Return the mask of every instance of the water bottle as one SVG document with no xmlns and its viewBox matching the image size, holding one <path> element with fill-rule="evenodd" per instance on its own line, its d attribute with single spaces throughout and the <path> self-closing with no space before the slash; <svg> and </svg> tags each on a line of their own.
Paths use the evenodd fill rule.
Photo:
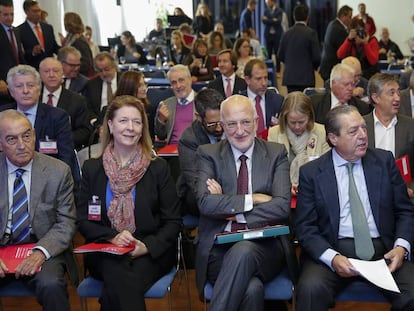
<svg viewBox="0 0 414 311">
<path fill-rule="evenodd" d="M 161 57 L 157 52 L 156 57 L 156 67 L 159 69 L 161 69 L 162 64 Z"/>
</svg>

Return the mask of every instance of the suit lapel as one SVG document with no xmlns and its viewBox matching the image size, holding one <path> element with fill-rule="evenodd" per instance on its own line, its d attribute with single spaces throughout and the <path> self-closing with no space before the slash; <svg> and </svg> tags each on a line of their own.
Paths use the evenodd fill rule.
<svg viewBox="0 0 414 311">
<path fill-rule="evenodd" d="M 221 185 L 226 188 L 223 189 L 223 193 L 236 194 L 237 192 L 237 182 L 233 182 L 237 179 L 237 174 L 236 167 L 233 154 L 230 145 L 226 139 L 225 141 L 221 142 L 221 147 L 219 152 L 220 154 L 220 162 L 217 166 L 226 169 L 222 172 L 218 172 L 218 175 L 222 177 Z"/>
<path fill-rule="evenodd" d="M 0 232 L 1 236 L 0 237 L 3 236 L 6 227 L 8 216 L 9 207 L 8 188 L 8 172 L 7 167 L 6 158 L 4 154 L 0 154 L 0 181 L 3 186 L 0 187 Z"/>
<path fill-rule="evenodd" d="M 267 164 L 268 160 L 267 153 L 260 142 L 256 138 L 252 157 L 252 175 L 251 179 L 252 185 L 252 193 L 255 193 L 256 189 L 260 188 L 258 185 L 263 182 L 263 176 L 262 176 L 264 167 L 269 167 Z"/>
<path fill-rule="evenodd" d="M 408 143 L 407 142 L 406 135 L 407 131 L 404 127 L 404 124 L 401 123 L 401 118 L 398 118 L 398 114 L 397 117 L 397 122 L 395 126 L 395 156 L 396 158 L 400 156 L 406 146 L 401 145 L 404 144 Z"/>
<path fill-rule="evenodd" d="M 375 131 L 374 127 L 373 112 L 372 112 L 364 118 L 366 122 L 368 139 L 368 147 L 373 148 L 375 148 L 375 135 L 374 131 Z"/>
<path fill-rule="evenodd" d="M 45 184 L 48 179 L 48 175 L 45 175 L 45 170 L 46 166 L 45 165 L 39 156 L 35 153 L 32 166 L 31 178 L 30 193 L 30 218 L 32 223 L 35 212 L 36 207 L 39 205 L 42 193 L 43 193 L 45 188 Z"/>
<path fill-rule="evenodd" d="M 381 192 L 377 190 L 381 188 L 382 176 L 382 172 L 383 168 L 377 164 L 376 158 L 372 156 L 371 152 L 368 148 L 366 156 L 362 160 L 367 189 L 372 212 L 375 220 L 376 224 L 380 224 L 379 213 L 380 200 Z"/>
</svg>

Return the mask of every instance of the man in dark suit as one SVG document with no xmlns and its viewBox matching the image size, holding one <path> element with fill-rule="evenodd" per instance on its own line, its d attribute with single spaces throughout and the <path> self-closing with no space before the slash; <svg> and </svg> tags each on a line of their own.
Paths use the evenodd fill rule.
<svg viewBox="0 0 414 311">
<path fill-rule="evenodd" d="M 339 105 L 351 105 L 356 106 L 361 115 L 367 115 L 371 110 L 371 106 L 368 104 L 353 96 L 355 77 L 355 72 L 352 67 L 344 64 L 338 64 L 333 67 L 330 78 L 330 91 L 322 94 L 318 93 L 310 95 L 315 114 L 315 122 L 324 124 L 326 115 L 331 109 Z"/>
<path fill-rule="evenodd" d="M 400 95 L 400 103 L 399 114 L 405 115 L 413 119 L 414 115 L 413 107 L 414 103 L 414 71 L 410 72 L 409 82 L 409 86 L 406 88 L 401 90 Z M 400 90 L 401 88 L 401 81 L 400 83 Z"/>
<path fill-rule="evenodd" d="M 206 281 L 214 284 L 210 307 L 210 311 L 221 310 L 235 311 L 240 310 L 264 310 L 263 283 L 272 279 L 283 269 L 286 262 L 285 256 L 290 254 L 286 236 L 268 239 L 244 240 L 235 243 L 215 245 L 214 240 L 215 234 L 230 231 L 236 227 L 255 228 L 270 225 L 288 223 L 290 204 L 290 191 L 289 168 L 286 150 L 282 145 L 268 142 L 255 138 L 258 118 L 249 99 L 240 95 L 233 95 L 221 104 L 221 123 L 227 138 L 216 144 L 201 145 L 197 150 L 199 173 L 197 184 L 197 199 L 200 210 L 199 237 L 196 259 L 196 280 L 198 289 L 201 296 Z M 237 185 L 242 181 L 244 175 L 245 185 L 244 191 Z"/>
<path fill-rule="evenodd" d="M 324 81 L 328 79 L 331 72 L 332 67 L 336 64 L 340 62 L 336 55 L 337 50 L 342 44 L 345 39 L 348 35 L 348 28 L 351 22 L 352 18 L 352 8 L 347 5 L 343 5 L 338 11 L 336 19 L 331 21 L 328 25 L 325 35 L 324 40 L 323 48 L 321 58 L 321 62 L 319 72 L 321 76 Z"/>
<path fill-rule="evenodd" d="M 28 65 L 19 65 L 10 69 L 7 78 L 7 82 L 10 92 L 16 103 L 8 105 L 1 106 L 0 110 L 10 109 L 15 109 L 25 114 L 30 121 L 36 132 L 35 150 L 41 153 L 47 154 L 61 160 L 71 167 L 75 181 L 80 180 L 79 171 L 76 166 L 74 148 L 70 123 L 70 117 L 64 110 L 47 105 L 39 102 L 41 87 L 41 80 L 38 72 L 32 67 Z"/>
<path fill-rule="evenodd" d="M 374 148 L 379 148 L 393 152 L 394 158 L 399 158 L 405 155 L 408 155 L 411 171 L 411 176 L 414 176 L 414 121 L 411 117 L 399 114 L 400 104 L 400 99 L 398 79 L 395 75 L 377 73 L 369 81 L 368 90 L 371 101 L 374 105 L 374 110 L 370 114 L 363 116 L 367 126 L 368 140 L 369 147 Z M 411 183 L 408 190 L 411 197 L 414 197 L 413 191 L 414 187 L 414 183 Z"/>
<path fill-rule="evenodd" d="M 86 86 L 89 80 L 87 77 L 80 73 L 80 64 L 81 55 L 79 51 L 75 48 L 71 46 L 66 46 L 59 49 L 57 59 L 61 62 L 63 71 L 63 82 L 62 86 L 67 89 L 79 94 L 84 95 Z"/>
<path fill-rule="evenodd" d="M 260 135 L 264 130 L 274 125 L 278 124 L 279 115 L 283 101 L 283 96 L 279 95 L 277 91 L 268 89 L 268 77 L 267 66 L 263 61 L 256 59 L 251 59 L 246 65 L 244 71 L 245 79 L 247 86 L 247 90 L 239 93 L 242 95 L 247 96 L 255 107 L 259 118 L 257 130 Z M 260 125 L 260 120 L 264 120 L 264 124 Z"/>
<path fill-rule="evenodd" d="M 12 99 L 9 94 L 6 82 L 7 74 L 10 68 L 19 64 L 25 64 L 23 49 L 19 34 L 12 26 L 14 18 L 14 12 L 13 1 L 9 0 L 1 0 L 0 3 L 0 75 L 0 105 L 10 103 Z M 11 40 L 10 34 L 12 34 L 14 40 Z"/>
<path fill-rule="evenodd" d="M 0 145 L 2 152 L 0 156 L 0 175 L 2 187 L 0 187 L 0 242 L 2 246 L 12 244 L 35 243 L 32 253 L 18 265 L 14 274 L 6 274 L 8 269 L 6 264 L 0 259 L 0 287 L 17 278 L 35 288 L 37 300 L 43 307 L 44 311 L 61 310 L 70 311 L 70 306 L 64 274 L 67 270 L 73 282 L 76 287 L 78 275 L 75 262 L 71 251 L 72 239 L 76 231 L 76 216 L 73 195 L 73 181 L 69 168 L 65 163 L 42 154 L 35 152 L 35 131 L 25 115 L 15 110 L 7 110 L 0 113 Z M 13 185 L 20 181 L 25 193 L 20 213 L 15 213 L 11 216 L 15 210 Z M 22 215 L 18 220 L 13 218 L 17 215 Z M 21 219 L 21 225 L 17 224 Z"/>
<path fill-rule="evenodd" d="M 92 125 L 96 123 L 101 124 L 104 116 L 102 112 L 104 107 L 106 107 L 109 103 L 116 91 L 119 79 L 118 68 L 117 62 L 111 54 L 107 52 L 101 52 L 95 57 L 94 61 L 95 69 L 97 70 L 98 76 L 88 81 L 85 91 L 85 96 L 87 100 L 88 109 L 90 114 L 89 120 Z M 110 86 L 110 92 L 108 89 Z"/>
<path fill-rule="evenodd" d="M 414 265 L 408 261 L 411 253 L 411 244 L 414 240 L 414 209 L 408 197 L 405 184 L 390 152 L 382 150 L 368 148 L 368 139 L 365 121 L 354 106 L 340 106 L 333 109 L 328 113 L 325 127 L 329 142 L 333 149 L 319 158 L 303 166 L 300 171 L 299 188 L 296 211 L 296 234 L 302 249 L 300 278 L 296 290 L 297 296 L 296 311 L 326 311 L 335 304 L 335 295 L 350 282 L 356 279 L 367 281 L 358 275 L 348 258 L 370 260 L 389 259 L 388 267 L 401 291 L 400 295 L 379 288 L 390 300 L 393 310 L 414 310 Z M 354 233 L 355 223 L 353 212 L 355 205 L 359 205 L 362 215 L 367 234 L 363 235 Z M 353 182 L 347 168 L 352 162 Z M 362 205 L 354 203 L 356 195 Z M 361 247 L 359 241 L 366 238 Z M 356 187 L 349 187 L 351 182 Z"/>
<path fill-rule="evenodd" d="M 240 15 L 240 30 L 239 28 L 240 33 L 245 30 L 250 29 L 254 29 L 253 20 L 253 16 L 256 6 L 257 1 L 255 0 L 249 0 L 245 9 L 243 9 Z"/>
<path fill-rule="evenodd" d="M 39 65 L 42 60 L 47 57 L 52 57 L 54 54 L 57 55 L 59 47 L 56 41 L 54 31 L 52 26 L 46 23 L 40 22 L 41 14 L 41 10 L 37 1 L 31 0 L 25 0 L 23 4 L 23 8 L 26 15 L 26 21 L 17 27 L 18 29 L 25 53 L 25 59 L 28 64 L 37 69 L 39 69 Z"/>
<path fill-rule="evenodd" d="M 229 49 L 221 50 L 217 55 L 218 64 L 219 70 L 221 75 L 214 80 L 209 83 L 207 87 L 214 89 L 220 93 L 224 98 L 226 98 L 232 95 L 239 94 L 241 91 L 246 90 L 247 86 L 244 80 L 236 75 L 235 72 L 237 69 L 237 56 L 233 51 Z"/>
<path fill-rule="evenodd" d="M 320 61 L 320 51 L 318 38 L 317 34 L 314 30 L 307 26 L 309 19 L 309 8 L 305 5 L 299 5 L 294 8 L 294 13 L 295 25 L 288 30 L 282 37 L 278 53 L 278 58 L 285 66 L 283 77 L 282 84 L 286 86 L 289 92 L 296 91 L 302 91 L 307 87 L 315 87 L 315 75 L 314 71 L 318 68 Z"/>
<path fill-rule="evenodd" d="M 267 57 L 272 60 L 272 53 L 276 56 L 279 48 L 281 38 L 283 34 L 283 28 L 282 24 L 283 18 L 283 11 L 275 0 L 266 0 L 266 6 L 262 20 L 264 24 L 264 34 L 265 42 L 267 53 Z M 277 72 L 280 72 L 280 61 L 278 57 L 276 57 L 277 64 Z"/>
<path fill-rule="evenodd" d="M 198 216 L 199 213 L 195 197 L 196 191 L 196 181 L 198 176 L 196 151 L 199 146 L 205 144 L 216 144 L 222 137 L 223 129 L 220 123 L 220 105 L 224 98 L 220 93 L 212 89 L 202 89 L 194 98 L 196 113 L 196 118 L 191 125 L 184 130 L 178 143 L 179 158 L 181 174 L 177 182 L 178 193 L 184 203 L 183 205 L 184 213 L 189 213 Z"/>
<path fill-rule="evenodd" d="M 63 71 L 61 63 L 54 58 L 48 57 L 41 61 L 39 69 L 40 77 L 43 83 L 43 87 L 41 95 L 41 102 L 46 103 L 64 110 L 69 114 L 72 131 L 72 136 L 75 149 L 80 150 L 82 147 L 87 145 L 91 134 L 88 119 L 88 112 L 85 98 L 80 95 L 62 87 L 62 81 Z"/>
</svg>

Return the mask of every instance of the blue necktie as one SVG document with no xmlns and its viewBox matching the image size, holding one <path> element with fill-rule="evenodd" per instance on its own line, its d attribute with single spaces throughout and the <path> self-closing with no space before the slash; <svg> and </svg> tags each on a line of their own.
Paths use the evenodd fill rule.
<svg viewBox="0 0 414 311">
<path fill-rule="evenodd" d="M 12 215 L 12 228 L 11 226 L 12 239 L 11 240 L 12 244 L 22 244 L 30 242 L 30 219 L 28 211 L 28 199 L 26 189 L 22 177 L 25 171 L 24 169 L 16 169 L 16 178 L 14 182 L 13 194 Z"/>
<path fill-rule="evenodd" d="M 363 260 L 370 260 L 375 252 L 371 237 L 369 228 L 364 208 L 358 193 L 356 185 L 354 180 L 353 173 L 353 163 L 347 163 L 348 172 L 349 180 L 349 201 L 354 234 L 355 252 L 358 257 Z"/>
</svg>

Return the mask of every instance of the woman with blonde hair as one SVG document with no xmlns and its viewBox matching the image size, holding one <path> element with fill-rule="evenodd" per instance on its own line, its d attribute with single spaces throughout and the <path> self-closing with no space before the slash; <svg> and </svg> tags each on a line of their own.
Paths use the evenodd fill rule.
<svg viewBox="0 0 414 311">
<path fill-rule="evenodd" d="M 207 38 L 211 31 L 213 31 L 214 27 L 214 21 L 212 17 L 211 13 L 207 5 L 208 4 L 201 2 L 203 3 L 199 3 L 196 12 L 192 27 L 193 27 L 194 33 L 200 38 L 207 39 Z"/>
<path fill-rule="evenodd" d="M 268 137 L 268 141 L 284 144 L 288 153 L 288 158 L 290 165 L 290 175 L 292 186 L 292 195 L 296 195 L 299 181 L 299 170 L 300 166 L 318 157 L 329 150 L 330 148 L 326 140 L 326 136 L 324 126 L 315 122 L 315 117 L 310 97 L 298 91 L 290 93 L 285 97 L 279 117 L 279 124 L 269 129 Z"/>
<path fill-rule="evenodd" d="M 148 128 L 148 122 L 142 102 L 134 96 L 116 96 L 107 109 L 104 121 L 102 138 L 103 152 L 99 158 L 87 160 L 84 164 L 79 201 L 77 207 L 79 230 L 87 242 L 109 242 L 118 246 L 134 246 L 133 250 L 126 255 L 116 256 L 105 253 L 89 253 L 84 256 L 85 267 L 93 277 L 103 280 L 104 284 L 100 299 L 101 310 L 140 311 L 146 310 L 144 294 L 159 278 L 171 270 L 176 260 L 176 244 L 181 225 L 180 204 L 176 192 L 175 184 L 169 172 L 168 164 L 161 158 L 156 157 L 153 151 Z M 99 216 L 90 218 L 90 205 L 92 201 L 99 205 Z"/>
<path fill-rule="evenodd" d="M 188 55 L 190 53 L 190 49 L 185 45 L 183 38 L 183 34 L 178 30 L 174 30 L 171 34 L 171 44 L 168 50 L 168 66 L 173 66 L 177 64 L 182 64 L 184 60 Z"/>
</svg>

